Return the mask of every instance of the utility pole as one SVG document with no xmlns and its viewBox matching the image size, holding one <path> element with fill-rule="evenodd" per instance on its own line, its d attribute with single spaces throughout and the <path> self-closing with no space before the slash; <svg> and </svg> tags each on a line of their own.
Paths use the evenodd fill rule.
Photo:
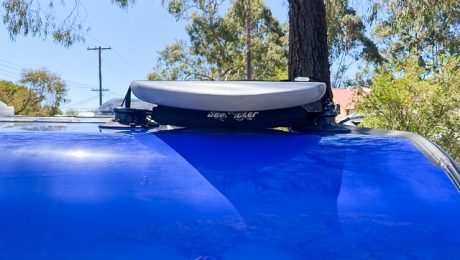
<svg viewBox="0 0 460 260">
<path fill-rule="evenodd" d="M 88 46 L 87 50 L 96 50 L 98 51 L 99 63 L 99 89 L 92 89 L 92 91 L 99 91 L 99 104 L 101 107 L 102 103 L 102 92 L 104 91 L 108 91 L 108 89 L 102 89 L 102 81 L 101 62 L 101 54 L 102 50 L 109 50 L 112 48 L 108 47 L 104 47 L 98 46 L 100 47 L 89 48 Z"/>
</svg>

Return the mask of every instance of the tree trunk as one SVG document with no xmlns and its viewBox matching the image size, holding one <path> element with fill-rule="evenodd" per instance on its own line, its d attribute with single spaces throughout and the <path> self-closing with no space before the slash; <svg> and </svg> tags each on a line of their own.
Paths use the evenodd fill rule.
<svg viewBox="0 0 460 260">
<path fill-rule="evenodd" d="M 251 31 L 252 27 L 251 29 L 252 23 L 251 25 L 252 18 L 252 14 L 251 1 L 253 0 L 250 0 L 246 2 L 246 22 L 245 20 L 246 26 L 246 72 L 247 76 L 246 79 L 248 80 L 252 80 L 252 63 L 251 44 L 251 36 L 252 38 Z"/>
<path fill-rule="evenodd" d="M 327 89 L 324 99 L 324 101 L 332 100 L 332 92 L 330 82 L 330 68 L 328 60 L 327 30 L 325 6 L 323 0 L 289 0 L 289 22 L 290 26 L 289 37 L 289 79 L 292 80 L 298 77 L 309 77 L 326 83 Z"/>
</svg>

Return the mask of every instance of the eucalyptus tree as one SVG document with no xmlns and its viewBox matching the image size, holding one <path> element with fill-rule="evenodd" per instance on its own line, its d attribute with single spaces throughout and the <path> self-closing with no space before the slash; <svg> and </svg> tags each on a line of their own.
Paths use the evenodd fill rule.
<svg viewBox="0 0 460 260">
<path fill-rule="evenodd" d="M 417 56 L 420 64 L 428 69 L 435 69 L 443 63 L 443 56 L 450 55 L 456 57 L 460 56 L 460 1 L 446 0 L 429 1 L 411 0 L 373 0 L 373 10 L 369 18 L 375 25 L 373 29 L 374 34 L 385 51 L 385 55 L 388 59 L 395 60 L 400 60 L 412 53 Z"/>
<path fill-rule="evenodd" d="M 20 83 L 28 87 L 34 95 L 27 96 L 26 99 L 27 103 L 31 99 L 38 98 L 38 101 L 45 112 L 46 115 L 53 116 L 60 113 L 60 105 L 68 101 L 66 98 L 68 90 L 65 83 L 58 75 L 51 72 L 44 68 L 40 69 L 34 70 L 28 70 L 24 71 L 21 75 Z"/>
<path fill-rule="evenodd" d="M 331 64 L 333 72 L 331 79 L 333 86 L 345 86 L 347 78 L 343 75 L 347 74 L 349 67 L 355 63 L 361 61 L 377 64 L 383 61 L 375 44 L 366 34 L 366 27 L 361 18 L 350 5 L 348 0 L 324 0 L 326 20 L 328 56 L 329 60 L 327 63 Z M 256 26 L 258 22 L 257 17 L 263 16 L 262 12 L 269 13 L 267 7 L 260 8 L 262 1 L 235 0 L 230 2 L 233 10 L 228 13 L 237 14 L 237 18 L 233 20 L 238 22 L 239 39 L 245 41 L 240 43 L 245 49 L 245 56 L 243 61 L 239 59 L 233 59 L 233 60 L 246 63 L 246 74 L 250 76 L 255 62 L 260 62 L 259 56 L 253 57 L 252 53 L 260 49 L 259 46 L 253 46 L 253 41 L 257 41 L 257 30 Z M 164 0 L 163 2 L 168 11 L 178 19 L 190 19 L 190 14 L 201 9 L 208 3 L 213 3 L 218 9 L 224 1 L 204 0 Z M 287 50 L 288 46 L 292 49 L 297 42 L 302 40 L 305 35 L 298 35 L 294 38 L 301 37 L 296 40 L 291 38 L 291 42 L 288 39 L 289 24 L 281 26 L 285 30 L 285 34 L 281 41 L 276 41 L 274 46 L 281 44 L 281 48 Z M 297 13 L 290 13 L 290 19 L 300 19 L 305 20 L 313 16 L 309 12 L 303 16 Z M 307 5 L 301 1 L 290 1 L 289 4 L 294 11 Z M 271 59 L 270 62 L 282 61 L 287 63 L 287 56 L 285 58 Z M 321 1 L 305 1 L 317 5 Z M 295 22 L 291 28 L 301 28 Z M 270 19 L 266 19 L 266 24 L 271 25 Z M 287 55 L 287 51 L 275 53 L 284 53 Z M 237 68 L 242 68 L 240 63 Z M 322 16 L 314 16 L 317 19 Z M 278 73 L 279 76 L 286 74 Z M 279 72 L 284 70 L 278 69 Z M 319 54 L 318 50 L 315 51 Z"/>
<path fill-rule="evenodd" d="M 8 81 L 0 80 L 0 101 L 10 106 L 14 107 L 15 114 L 20 115 L 39 115 L 41 110 L 42 110 L 39 99 L 37 94 L 30 89 L 25 86 Z"/>
<path fill-rule="evenodd" d="M 19 35 L 45 38 L 50 37 L 58 43 L 68 47 L 76 42 L 84 41 L 86 33 L 90 28 L 85 17 L 85 9 L 81 0 L 45 0 L 2 0 L 0 2 L 3 9 L 3 21 L 12 40 L 15 40 Z M 135 0 L 111 0 L 111 2 L 123 8 L 127 7 L 135 2 Z M 64 14 L 58 17 L 56 13 Z"/>
<path fill-rule="evenodd" d="M 60 113 L 60 105 L 68 101 L 66 97 L 68 90 L 65 83 L 61 80 L 59 76 L 43 68 L 42 69 L 32 70 L 26 70 L 21 74 L 21 78 L 17 84 L 8 81 L 0 80 L 0 101 L 12 106 L 15 108 L 15 113 L 19 115 L 40 116 L 53 116 Z"/>
<path fill-rule="evenodd" d="M 384 59 L 373 39 L 370 38 L 365 18 L 358 14 L 356 10 L 352 8 L 348 0 L 325 0 L 326 10 L 327 32 L 327 38 L 329 54 L 329 62 L 331 65 L 331 85 L 335 87 L 345 87 L 351 84 L 356 84 L 351 77 L 348 69 L 353 66 L 364 66 L 368 64 L 376 65 L 384 63 Z"/>
<path fill-rule="evenodd" d="M 287 78 L 287 46 L 286 27 L 281 25 L 261 0 L 251 1 L 242 0 L 233 1 L 225 14 L 220 15 L 220 8 L 223 2 L 218 0 L 192 1 L 171 0 L 164 3 L 169 12 L 179 19 L 186 19 L 189 23 L 186 28 L 189 38 L 190 46 L 184 41 L 178 41 L 165 47 L 160 53 L 156 71 L 151 74 L 149 78 L 162 78 L 177 79 L 178 74 L 184 79 L 194 78 L 201 79 L 278 79 L 282 77 Z M 176 74 L 178 66 L 182 68 L 182 73 Z"/>
</svg>

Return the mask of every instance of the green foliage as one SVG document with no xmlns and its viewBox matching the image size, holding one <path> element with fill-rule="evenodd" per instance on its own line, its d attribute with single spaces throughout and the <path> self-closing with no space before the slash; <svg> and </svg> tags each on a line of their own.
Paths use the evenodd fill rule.
<svg viewBox="0 0 460 260">
<path fill-rule="evenodd" d="M 443 62 L 438 69 L 427 72 L 426 68 L 420 65 L 416 55 L 412 55 L 400 62 L 387 64 L 378 69 L 372 79 L 371 92 L 358 100 L 357 106 L 359 111 L 365 115 L 363 126 L 407 131 L 417 133 L 428 138 L 442 146 L 446 150 L 458 161 L 460 160 L 460 59 L 447 56 L 443 57 Z"/>
<path fill-rule="evenodd" d="M 20 81 L 21 85 L 16 84 L 8 81 L 0 81 L 0 101 L 5 103 L 14 107 L 16 115 L 41 116 L 53 116 L 61 113 L 59 106 L 67 101 L 66 96 L 67 92 L 67 88 L 64 82 L 56 75 L 44 69 L 40 69 L 38 70 L 28 70 L 22 73 Z"/>
<path fill-rule="evenodd" d="M 420 65 L 432 69 L 443 64 L 443 55 L 451 55 L 456 57 L 460 56 L 460 1 L 445 0 L 431 1 L 409 0 L 374 0 L 370 20 L 376 24 L 373 30 L 374 34 L 379 40 L 384 49 L 387 58 L 396 60 L 403 59 L 414 50 Z"/>
<path fill-rule="evenodd" d="M 60 105 L 68 101 L 66 98 L 67 92 L 68 91 L 65 83 L 55 74 L 50 72 L 43 68 L 36 70 L 28 70 L 22 73 L 20 83 L 26 85 L 29 89 L 35 93 L 42 107 L 43 112 L 47 115 L 52 116 L 62 113 L 59 109 Z"/>
<path fill-rule="evenodd" d="M 55 41 L 67 47 L 78 41 L 82 41 L 85 30 L 83 26 L 84 22 L 80 18 L 78 14 L 80 7 L 80 1 L 76 1 L 74 6 L 64 21 L 58 22 L 54 12 L 55 8 L 55 4 L 53 0 L 50 0 L 48 4 L 42 7 L 40 0 L 4 0 L 1 5 L 4 9 L 3 22 L 6 26 L 11 39 L 15 40 L 18 35 L 38 37 L 46 38 L 48 35 L 52 35 Z"/>
<path fill-rule="evenodd" d="M 19 115 L 40 115 L 41 108 L 39 100 L 38 95 L 31 90 L 24 86 L 18 85 L 12 82 L 8 81 L 0 80 L 0 101 L 15 108 L 15 113 Z"/>
<path fill-rule="evenodd" d="M 374 64 L 381 64 L 384 60 L 380 54 L 377 45 L 366 34 L 366 27 L 361 18 L 350 5 L 348 0 L 325 0 L 328 37 L 329 61 L 332 65 L 331 82 L 334 87 L 342 87 L 350 84 L 345 76 L 349 68 L 358 61 Z"/>
<path fill-rule="evenodd" d="M 245 70 L 237 69 L 233 69 L 234 78 L 245 78 L 246 72 L 246 59 L 245 55 L 250 51 L 251 57 L 251 68 L 253 75 L 253 79 L 272 79 L 276 80 L 283 79 L 287 79 L 288 29 L 287 25 L 281 25 L 279 21 L 273 16 L 269 8 L 264 4 L 262 0 L 234 0 L 224 18 L 230 29 L 236 32 L 235 39 L 237 43 L 235 47 L 239 57 L 245 57 L 242 59 L 238 59 L 240 66 L 245 68 Z M 229 64 L 233 63 L 230 59 Z"/>
<path fill-rule="evenodd" d="M 42 0 L 4 0 L 0 2 L 3 9 L 3 21 L 12 40 L 15 40 L 19 35 L 46 38 L 50 35 L 58 43 L 68 47 L 76 42 L 84 41 L 85 35 L 89 28 L 86 20 L 82 18 L 81 12 L 85 12 L 80 0 L 73 0 L 71 5 L 67 9 L 65 0 L 55 1 L 57 0 L 48 0 L 44 5 Z M 112 2 L 122 8 L 126 8 L 135 2 L 135 0 L 112 0 Z M 67 12 L 67 15 L 60 17 L 55 16 L 57 8 L 60 13 Z M 61 4 L 56 6 L 56 2 Z"/>
<path fill-rule="evenodd" d="M 160 55 L 157 64 L 157 70 L 148 75 L 148 80 L 158 80 L 162 79 L 177 80 L 182 80 L 195 79 L 206 80 L 213 79 L 212 71 L 204 66 L 203 65 L 205 62 L 201 56 L 190 54 L 188 44 L 182 40 L 176 40 L 175 42 L 167 46 L 159 53 Z"/>
<path fill-rule="evenodd" d="M 219 15 L 219 7 L 223 1 L 211 0 L 171 0 L 164 2 L 169 12 L 179 19 L 185 19 L 190 22 L 186 28 L 189 36 L 190 45 L 181 40 L 167 46 L 160 52 L 155 71 L 149 75 L 149 79 L 205 79 L 238 80 L 246 78 L 246 55 L 249 49 L 252 57 L 251 63 L 253 75 L 252 79 L 283 79 L 287 73 L 287 46 L 286 29 L 272 15 L 269 9 L 259 0 L 251 2 L 251 9 L 249 14 L 251 18 L 250 24 L 247 23 L 248 10 L 243 10 L 245 6 L 242 0 L 234 0 L 224 16 Z M 249 25 L 251 40 L 249 45 L 247 39 L 247 31 Z"/>
<path fill-rule="evenodd" d="M 130 6 L 135 4 L 136 0 L 111 0 L 113 5 L 114 4 L 115 4 L 122 8 L 126 8 Z"/>
<path fill-rule="evenodd" d="M 272 15 L 269 9 L 264 5 L 263 1 L 233 0 L 225 15 L 221 18 L 218 11 L 224 0 L 162 0 L 166 8 L 176 19 L 187 19 L 190 23 L 187 28 L 190 38 L 191 46 L 182 45 L 185 49 L 182 53 L 191 60 L 198 58 L 199 60 L 184 66 L 188 68 L 199 65 L 211 72 L 203 76 L 195 77 L 194 73 L 185 73 L 193 76 L 185 78 L 212 79 L 245 79 L 246 71 L 246 54 L 248 49 L 247 34 L 247 27 L 250 27 L 251 40 L 249 45 L 251 52 L 251 60 L 254 79 L 287 79 L 288 25 L 281 25 Z M 332 76 L 334 86 L 341 86 L 348 84 L 345 75 L 350 67 L 358 61 L 362 61 L 374 64 L 383 62 L 377 47 L 371 39 L 366 36 L 366 27 L 362 20 L 350 6 L 348 0 L 325 0 L 328 24 L 328 30 L 329 56 L 333 71 Z M 165 63 L 172 59 L 163 55 L 169 53 L 167 49 L 176 45 L 167 45 L 160 55 L 156 69 L 152 75 L 170 79 L 175 77 L 164 77 L 177 60 L 165 67 Z M 251 19 L 247 20 L 249 14 Z"/>
</svg>

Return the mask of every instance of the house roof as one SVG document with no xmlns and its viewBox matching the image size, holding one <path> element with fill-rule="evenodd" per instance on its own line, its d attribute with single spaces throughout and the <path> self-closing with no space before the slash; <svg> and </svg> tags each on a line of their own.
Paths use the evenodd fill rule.
<svg viewBox="0 0 460 260">
<path fill-rule="evenodd" d="M 333 93 L 333 96 L 334 102 L 346 109 L 354 109 L 355 107 L 353 100 L 353 98 L 356 94 L 356 90 L 355 89 L 347 88 L 334 88 L 332 89 Z"/>
<path fill-rule="evenodd" d="M 340 106 L 346 109 L 349 109 L 354 110 L 355 108 L 355 100 L 358 95 L 358 89 L 354 88 L 332 88 L 333 94 L 333 98 L 335 103 L 340 104 Z M 367 88 L 363 88 L 364 93 L 369 93 L 371 89 Z"/>
<path fill-rule="evenodd" d="M 96 112 L 96 115 L 114 115 L 113 109 L 116 107 L 120 107 L 123 101 L 123 98 L 113 98 L 107 101 L 98 108 Z M 133 108 L 142 109 L 146 109 L 151 110 L 154 105 L 137 99 L 133 99 L 131 102 L 131 107 Z"/>
</svg>

